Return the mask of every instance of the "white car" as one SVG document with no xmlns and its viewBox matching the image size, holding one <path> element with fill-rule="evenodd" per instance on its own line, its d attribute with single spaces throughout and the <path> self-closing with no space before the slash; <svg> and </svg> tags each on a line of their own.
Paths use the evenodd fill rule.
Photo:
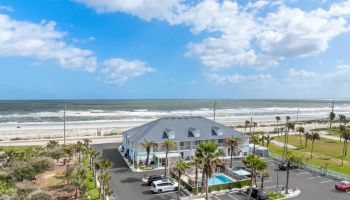
<svg viewBox="0 0 350 200">
<path fill-rule="evenodd" d="M 174 191 L 178 190 L 178 184 L 177 182 L 170 179 L 171 180 L 161 180 L 155 181 L 151 184 L 151 188 L 153 192 L 158 193 L 160 193 L 170 191 Z"/>
</svg>

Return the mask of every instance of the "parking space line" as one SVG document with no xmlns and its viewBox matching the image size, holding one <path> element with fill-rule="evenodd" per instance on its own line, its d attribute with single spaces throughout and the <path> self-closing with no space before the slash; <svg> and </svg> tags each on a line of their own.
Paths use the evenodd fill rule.
<svg viewBox="0 0 350 200">
<path fill-rule="evenodd" d="M 298 173 L 297 176 L 307 174 L 311 172 L 301 172 L 303 173 Z"/>
<path fill-rule="evenodd" d="M 273 180 L 268 180 L 263 182 L 265 183 L 263 184 L 273 182 Z M 261 182 L 257 182 L 257 184 L 261 184 Z"/>
<path fill-rule="evenodd" d="M 323 183 L 332 182 L 334 180 L 327 180 L 319 182 L 322 184 Z"/>
<path fill-rule="evenodd" d="M 157 194 L 154 195 L 163 195 L 175 193 L 177 191 L 174 191 L 170 192 L 165 192 Z"/>
<path fill-rule="evenodd" d="M 268 189 L 271 188 L 275 188 L 278 186 L 277 185 L 273 185 L 275 186 L 263 187 Z M 281 187 L 285 185 L 278 185 L 279 186 L 277 187 Z"/>
<path fill-rule="evenodd" d="M 221 199 L 214 195 L 213 197 L 214 197 L 219 200 L 221 200 Z"/>
<path fill-rule="evenodd" d="M 227 194 L 228 196 L 235 200 L 239 200 L 238 199 L 229 194 Z"/>
<path fill-rule="evenodd" d="M 314 177 L 310 177 L 306 178 L 309 180 L 314 179 L 321 177 L 322 176 L 312 176 Z"/>
</svg>

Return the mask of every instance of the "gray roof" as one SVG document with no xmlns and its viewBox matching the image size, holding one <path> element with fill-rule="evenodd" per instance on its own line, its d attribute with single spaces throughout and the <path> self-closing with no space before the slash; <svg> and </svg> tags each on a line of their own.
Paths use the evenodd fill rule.
<svg viewBox="0 0 350 200">
<path fill-rule="evenodd" d="M 204 140 L 219 139 L 227 137 L 232 135 L 241 138 L 246 138 L 247 135 L 235 130 L 234 129 L 208 119 L 203 117 L 195 116 L 184 116 L 180 117 L 164 117 L 147 123 L 142 125 L 123 132 L 124 136 L 125 134 L 129 140 L 135 144 L 139 144 L 145 141 L 143 140 L 153 141 L 159 143 L 167 139 L 168 139 L 167 134 L 170 130 L 175 132 L 175 137 L 171 140 L 178 141 L 189 141 Z M 200 130 L 200 137 L 195 137 L 191 132 L 194 130 Z M 223 131 L 223 135 L 218 135 L 212 130 L 217 130 L 220 129 Z"/>
</svg>

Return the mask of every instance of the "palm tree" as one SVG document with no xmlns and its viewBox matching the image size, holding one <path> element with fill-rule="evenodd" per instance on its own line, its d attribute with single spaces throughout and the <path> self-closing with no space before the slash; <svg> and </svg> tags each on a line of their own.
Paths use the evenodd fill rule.
<svg viewBox="0 0 350 200">
<path fill-rule="evenodd" d="M 208 142 L 200 144 L 197 148 L 198 158 L 199 156 L 202 160 L 203 164 L 203 169 L 205 176 L 205 178 L 206 200 L 209 200 L 208 191 L 208 183 L 209 179 L 212 175 L 216 166 L 220 165 L 222 161 L 220 157 L 224 156 L 224 153 L 222 152 L 217 151 L 217 144 L 210 141 L 208 141 Z"/>
<path fill-rule="evenodd" d="M 113 167 L 113 163 L 105 159 L 100 159 L 99 162 L 99 166 L 101 173 L 102 174 L 107 171 L 107 170 L 112 168 Z"/>
<path fill-rule="evenodd" d="M 346 130 L 346 127 L 344 125 L 340 125 L 339 128 L 340 135 L 339 136 L 339 141 L 341 141 L 342 135 Z"/>
<path fill-rule="evenodd" d="M 70 183 L 75 187 L 76 193 L 75 195 L 77 199 L 78 198 L 78 191 L 81 191 L 83 188 L 85 184 L 87 171 L 85 167 L 82 165 L 77 165 L 74 169 L 72 173 L 71 174 L 70 179 Z M 81 195 L 81 194 L 79 195 L 80 197 Z"/>
<path fill-rule="evenodd" d="M 302 163 L 302 159 L 299 157 L 297 157 L 293 155 L 288 152 L 287 152 L 285 157 L 284 157 L 286 165 L 287 163 L 286 175 L 286 179 L 285 194 L 288 194 L 289 180 L 290 168 L 292 163 L 298 164 Z"/>
<path fill-rule="evenodd" d="M 287 131 L 285 131 L 284 145 L 284 149 L 283 154 L 284 156 L 285 154 L 288 150 L 289 137 L 287 136 L 289 136 L 289 132 L 290 130 L 294 130 L 295 128 L 295 123 L 293 122 L 288 121 L 290 120 L 290 118 L 288 115 L 286 118 L 286 125 Z"/>
<path fill-rule="evenodd" d="M 268 166 L 267 163 L 261 160 L 261 161 L 257 167 L 257 173 L 261 175 L 261 181 L 262 179 L 261 185 L 263 189 L 263 183 L 264 179 L 263 174 L 266 170 Z M 257 185 L 256 180 L 256 176 L 254 180 L 255 182 L 256 187 Z"/>
<path fill-rule="evenodd" d="M 301 126 L 302 127 L 298 127 L 297 130 L 299 133 L 299 135 L 300 145 L 303 146 L 301 137 L 302 136 L 300 135 L 305 133 L 305 128 Z"/>
<path fill-rule="evenodd" d="M 258 135 L 252 135 L 250 138 L 250 143 L 253 143 L 253 155 L 255 155 L 255 148 L 256 144 L 258 144 L 260 139 Z"/>
<path fill-rule="evenodd" d="M 102 174 L 99 176 L 100 184 L 101 182 L 101 187 L 103 195 L 103 200 L 106 200 L 106 187 L 107 189 L 110 185 L 111 180 L 111 176 L 107 173 L 106 172 Z"/>
<path fill-rule="evenodd" d="M 141 146 L 146 149 L 147 155 L 146 163 L 148 163 L 145 165 L 149 166 L 149 160 L 150 152 L 152 149 L 157 148 L 158 144 L 152 141 L 147 141 L 145 138 L 144 143 L 141 143 Z"/>
<path fill-rule="evenodd" d="M 271 175 L 267 172 L 265 171 L 261 173 L 261 189 L 265 188 L 264 187 L 264 180 L 265 178 L 269 178 L 270 176 Z"/>
<path fill-rule="evenodd" d="M 272 137 L 271 138 L 269 133 L 268 136 L 265 136 L 266 143 L 266 147 L 269 147 L 269 145 L 271 141 L 271 140 L 275 139 Z"/>
<path fill-rule="evenodd" d="M 258 123 L 257 122 L 253 122 L 253 132 L 255 132 L 255 128 L 257 127 Z"/>
<path fill-rule="evenodd" d="M 278 135 L 278 137 L 280 132 L 279 127 L 279 122 L 281 119 L 281 117 L 280 116 L 276 116 L 277 125 Z"/>
<path fill-rule="evenodd" d="M 348 122 L 345 115 L 339 114 L 339 124 L 341 125 L 343 122 L 343 125 L 346 125 Z"/>
<path fill-rule="evenodd" d="M 345 130 L 342 134 L 343 139 L 344 139 L 343 143 L 343 147 L 342 160 L 342 165 L 343 167 L 344 157 L 348 156 L 347 155 L 347 144 L 350 139 L 350 132 L 346 130 L 346 132 Z"/>
<path fill-rule="evenodd" d="M 332 128 L 332 123 L 334 120 L 336 116 L 336 115 L 333 111 L 329 113 L 329 116 L 330 128 Z"/>
<path fill-rule="evenodd" d="M 78 153 L 78 158 L 79 164 L 81 161 L 81 152 L 82 152 L 84 148 L 83 147 L 83 143 L 81 141 L 77 141 L 77 143 L 75 145 L 75 152 Z"/>
<path fill-rule="evenodd" d="M 59 142 L 55 140 L 49 140 L 46 146 L 46 147 L 50 149 L 55 148 L 59 146 Z"/>
<path fill-rule="evenodd" d="M 83 144 L 85 148 L 86 149 L 90 148 L 90 145 L 92 141 L 91 140 L 86 138 L 87 139 L 83 139 Z"/>
<path fill-rule="evenodd" d="M 250 125 L 250 121 L 248 120 L 246 120 L 245 123 L 244 133 L 246 133 L 246 128 Z"/>
<path fill-rule="evenodd" d="M 311 134 L 308 132 L 304 134 L 305 140 L 305 148 L 307 148 L 308 140 L 311 140 Z"/>
<path fill-rule="evenodd" d="M 191 164 L 195 166 L 195 183 L 194 183 L 196 190 L 196 194 L 198 194 L 198 170 L 202 165 L 202 159 L 196 156 L 192 157 L 192 159 Z"/>
<path fill-rule="evenodd" d="M 311 135 L 312 144 L 311 151 L 311 160 L 313 158 L 313 154 L 314 144 L 315 140 L 320 140 L 320 135 L 316 132 L 312 132 Z"/>
<path fill-rule="evenodd" d="M 264 134 L 266 133 L 263 132 L 259 135 L 261 135 L 261 139 L 260 139 L 262 143 L 263 146 L 265 146 L 265 138 Z"/>
<path fill-rule="evenodd" d="M 189 163 L 185 162 L 184 160 L 180 159 L 180 160 L 174 163 L 173 165 L 173 169 L 177 172 L 178 180 L 178 200 L 180 199 L 180 194 L 181 188 L 180 190 L 181 182 L 181 176 L 182 174 L 185 170 L 190 168 L 190 167 Z"/>
<path fill-rule="evenodd" d="M 90 160 L 89 165 L 90 163 L 90 169 L 93 169 L 93 165 L 95 160 L 99 155 L 100 153 L 94 149 L 93 148 L 90 152 Z"/>
<path fill-rule="evenodd" d="M 168 160 L 168 155 L 169 151 L 174 150 L 176 148 L 176 144 L 171 140 L 167 139 L 169 140 L 165 140 L 161 145 L 161 146 L 165 151 L 166 158 L 165 167 L 164 177 L 166 178 L 167 176 Z"/>
<path fill-rule="evenodd" d="M 225 144 L 230 150 L 230 168 L 232 168 L 233 158 L 233 152 L 239 150 L 239 146 L 241 143 L 238 138 L 232 135 L 232 136 L 225 138 Z"/>
<path fill-rule="evenodd" d="M 246 167 L 251 168 L 251 180 L 249 190 L 249 194 L 248 192 L 247 199 L 249 200 L 251 196 L 252 192 L 253 182 L 254 179 L 255 181 L 256 177 L 257 170 L 262 161 L 261 161 L 259 157 L 254 155 L 248 155 L 247 157 L 243 158 L 242 162 Z"/>
</svg>

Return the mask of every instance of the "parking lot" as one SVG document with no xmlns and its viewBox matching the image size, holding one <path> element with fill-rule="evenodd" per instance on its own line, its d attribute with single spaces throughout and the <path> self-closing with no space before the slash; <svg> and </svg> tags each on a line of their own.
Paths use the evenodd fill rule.
<svg viewBox="0 0 350 200">
<path fill-rule="evenodd" d="M 142 182 L 142 178 L 149 176 L 153 174 L 162 174 L 165 172 L 163 170 L 153 171 L 149 173 L 133 172 L 129 169 L 116 147 L 116 144 L 98 144 L 96 145 L 92 145 L 92 147 L 100 151 L 101 155 L 105 158 L 113 162 L 114 165 L 110 172 L 112 179 L 112 188 L 115 195 L 110 199 L 117 200 L 173 200 L 177 199 L 177 192 L 170 192 L 158 194 L 154 194 L 151 190 L 150 186 L 147 185 L 147 183 Z"/>
<path fill-rule="evenodd" d="M 113 169 L 111 169 L 110 173 L 112 177 L 112 188 L 115 194 L 116 195 L 110 199 L 123 200 L 175 200 L 177 196 L 176 192 L 171 192 L 158 194 L 154 194 L 147 185 L 148 184 L 142 182 L 142 178 L 146 177 L 153 174 L 162 174 L 164 170 L 160 170 L 147 173 L 137 173 L 130 171 L 130 170 L 117 150 L 117 144 L 98 144 L 92 147 L 100 151 L 102 156 L 114 163 Z M 294 197 L 295 200 L 311 200 L 315 199 L 320 200 L 346 200 L 350 199 L 350 193 L 340 192 L 335 190 L 334 185 L 338 181 L 312 173 L 303 169 L 290 170 L 289 188 L 298 187 L 302 192 L 298 197 Z M 269 163 L 268 173 L 272 176 L 264 179 L 264 187 L 265 191 L 277 191 L 277 183 L 280 190 L 285 186 L 286 176 L 286 171 L 277 170 L 277 166 L 274 160 L 267 158 L 264 160 Z M 227 192 L 223 193 L 218 193 L 210 195 L 210 200 L 237 200 L 246 199 L 246 195 L 241 193 Z M 242 165 L 241 160 L 234 161 L 234 167 Z M 260 188 L 260 178 L 258 176 L 257 183 Z"/>
<path fill-rule="evenodd" d="M 334 185 L 338 182 L 337 181 L 329 178 L 318 175 L 303 169 L 290 170 L 289 188 L 297 187 L 302 191 L 300 195 L 292 199 L 299 200 L 311 200 L 315 199 L 320 200 L 350 200 L 350 193 L 340 192 L 334 189 Z M 279 190 L 284 187 L 286 182 L 286 171 L 277 170 L 277 166 L 274 160 L 268 158 L 264 160 L 269 163 L 268 173 L 272 176 L 264 179 L 264 185 L 265 191 L 270 191 L 272 192 L 277 191 L 277 181 Z M 209 198 L 212 200 L 237 200 L 246 199 L 246 195 L 239 193 L 228 192 L 224 193 L 220 193 L 213 195 Z M 257 179 L 257 185 L 260 187 L 261 182 L 259 176 Z M 237 161 L 233 164 L 236 166 L 241 166 L 240 161 Z M 276 180 L 278 175 L 278 181 Z"/>
</svg>

